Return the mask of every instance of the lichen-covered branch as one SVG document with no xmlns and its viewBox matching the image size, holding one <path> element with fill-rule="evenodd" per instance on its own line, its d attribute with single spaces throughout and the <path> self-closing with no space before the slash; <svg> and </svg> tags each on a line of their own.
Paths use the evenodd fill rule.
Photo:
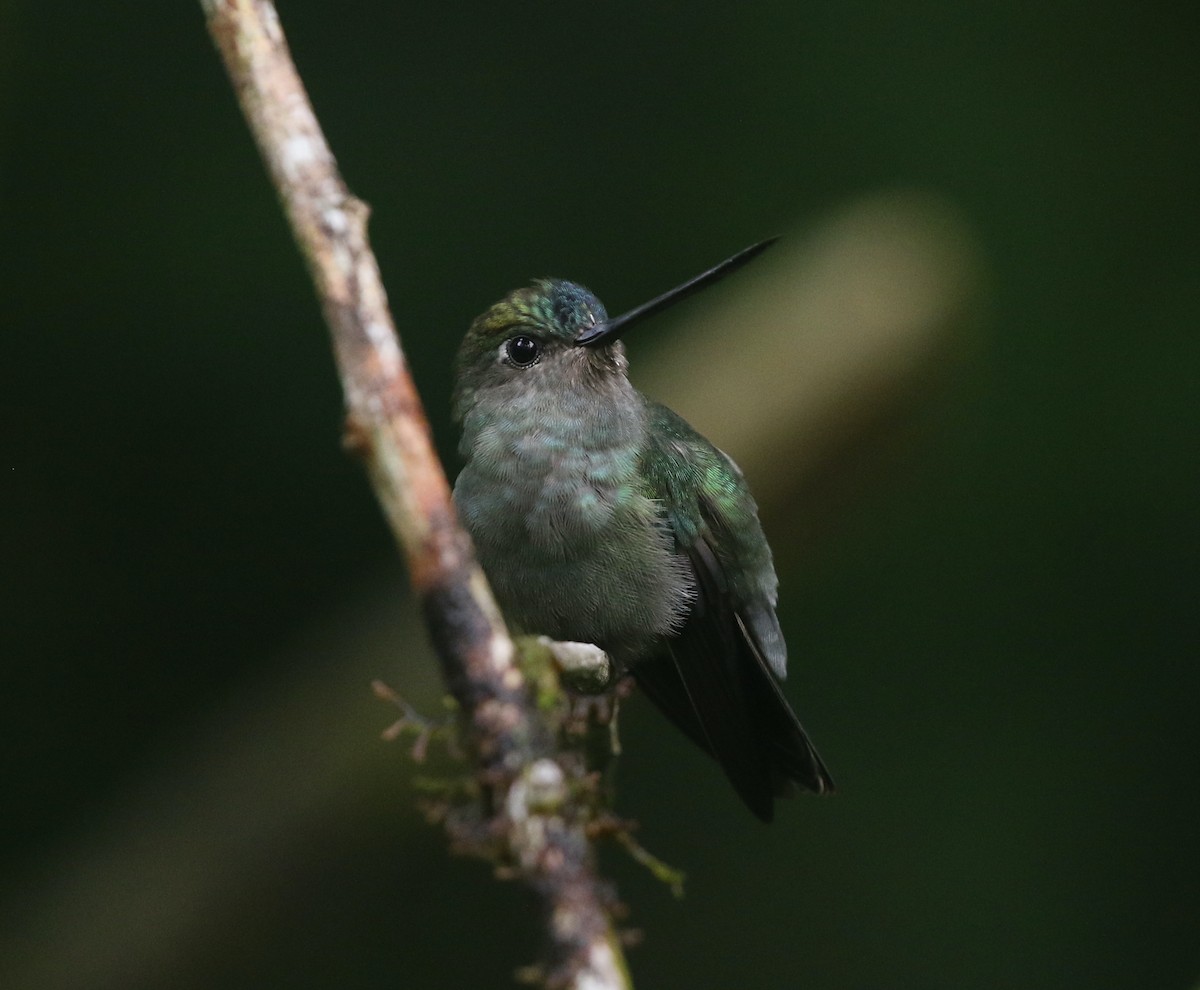
<svg viewBox="0 0 1200 990">
<path fill-rule="evenodd" d="M 555 751 L 557 733 L 544 724 L 469 541 L 457 523 L 448 484 L 434 451 L 428 426 L 393 325 L 379 271 L 366 236 L 367 208 L 344 185 L 291 58 L 275 8 L 269 0 L 200 0 L 210 29 L 311 273 L 331 334 L 347 407 L 347 443 L 365 460 L 375 492 L 403 551 L 451 692 L 462 707 L 483 796 L 483 824 L 510 868 L 540 896 L 545 912 L 549 959 L 541 971 L 547 984 L 602 990 L 630 985 L 596 871 L 587 827 L 592 815 L 588 808 L 575 808 L 576 791 Z"/>
</svg>

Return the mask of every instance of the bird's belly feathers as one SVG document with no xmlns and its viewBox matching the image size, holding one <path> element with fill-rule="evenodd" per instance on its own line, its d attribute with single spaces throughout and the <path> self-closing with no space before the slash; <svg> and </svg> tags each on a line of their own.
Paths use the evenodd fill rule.
<svg viewBox="0 0 1200 990">
<path fill-rule="evenodd" d="M 525 631 L 598 644 L 621 659 L 634 657 L 655 641 L 678 630 L 695 594 L 687 568 L 675 552 L 671 535 L 663 524 L 657 503 L 640 492 L 636 485 L 634 448 L 570 449 L 551 443 L 543 436 L 507 445 L 504 458 L 490 458 L 486 435 L 475 446 L 475 455 L 457 479 L 454 496 L 461 516 L 476 545 L 480 560 L 507 617 Z"/>
</svg>

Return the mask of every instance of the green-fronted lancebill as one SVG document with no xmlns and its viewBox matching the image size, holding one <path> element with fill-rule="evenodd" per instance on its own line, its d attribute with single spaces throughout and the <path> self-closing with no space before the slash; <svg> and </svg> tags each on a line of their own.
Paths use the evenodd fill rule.
<svg viewBox="0 0 1200 990">
<path fill-rule="evenodd" d="M 511 293 L 473 321 L 458 354 L 454 411 L 463 428 L 460 450 L 466 462 L 455 484 L 454 499 L 507 620 L 521 631 L 597 645 L 625 670 L 678 728 L 717 760 L 742 799 L 765 822 L 773 817 L 775 798 L 800 786 L 819 794 L 832 791 L 833 781 L 779 687 L 786 673 L 786 648 L 775 612 L 778 582 L 754 501 L 736 464 L 668 408 L 647 399 L 630 384 L 622 334 L 636 323 L 734 271 L 773 242 L 752 246 L 690 281 L 613 320 L 588 289 L 568 281 L 544 279 Z"/>
</svg>

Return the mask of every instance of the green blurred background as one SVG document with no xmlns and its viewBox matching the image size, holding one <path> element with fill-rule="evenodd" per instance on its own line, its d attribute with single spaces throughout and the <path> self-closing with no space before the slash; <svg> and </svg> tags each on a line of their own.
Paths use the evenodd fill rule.
<svg viewBox="0 0 1200 990">
<path fill-rule="evenodd" d="M 788 429 L 770 435 L 775 455 L 748 465 L 777 555 L 794 670 L 788 689 L 843 787 L 836 799 L 789 803 L 769 829 L 746 815 L 717 771 L 641 704 L 627 711 L 619 809 L 643 822 L 642 840 L 690 875 L 682 903 L 617 854 L 607 864 L 646 939 L 630 957 L 640 987 L 1190 987 L 1200 975 L 1196 378 L 1200 377 L 1196 12 L 1162 4 L 1080 3 L 428 4 L 285 2 L 281 13 L 299 65 L 350 186 L 373 205 L 372 235 L 444 459 L 455 465 L 448 400 L 451 357 L 470 318 L 509 289 L 543 273 L 583 280 L 619 311 L 766 234 L 799 242 L 854 204 L 898 193 L 938 205 L 972 274 L 943 330 L 951 336 L 896 402 L 846 394 L 874 412 L 794 479 Z M 312 292 L 194 3 L 0 4 L 0 710 L 4 801 L 0 853 L 0 984 L 6 987 L 503 987 L 537 949 L 526 897 L 473 862 L 452 859 L 413 806 L 413 774 L 401 748 L 377 741 L 391 715 L 366 688 L 379 675 L 429 707 L 439 694 L 390 539 L 359 469 L 339 452 L 340 393 Z M 630 342 L 635 371 L 666 375 L 706 307 L 698 302 Z M 741 350 L 740 326 L 728 325 L 708 362 L 715 374 Z"/>
</svg>

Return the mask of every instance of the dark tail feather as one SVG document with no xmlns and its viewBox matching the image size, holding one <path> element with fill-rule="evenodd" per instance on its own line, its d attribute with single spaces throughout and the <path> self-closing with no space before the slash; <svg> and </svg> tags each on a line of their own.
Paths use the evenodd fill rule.
<svg viewBox="0 0 1200 990">
<path fill-rule="evenodd" d="M 714 628 L 698 623 L 691 630 L 686 627 L 663 654 L 636 664 L 632 672 L 651 701 L 688 737 L 717 760 L 744 803 L 764 822 L 772 821 L 775 797 L 791 793 L 797 784 L 820 795 L 834 791 L 832 778 L 783 694 L 774 677 L 738 624 L 732 636 L 714 635 Z"/>
<path fill-rule="evenodd" d="M 773 770 L 786 781 L 794 781 L 810 791 L 820 795 L 832 793 L 835 789 L 832 777 L 776 682 L 767 671 L 760 678 L 759 696 L 754 706 L 766 722 L 766 737 L 769 741 Z"/>
<path fill-rule="evenodd" d="M 771 821 L 776 788 L 771 768 L 751 718 L 753 709 L 741 683 L 715 662 L 718 658 L 709 654 L 700 655 L 694 650 L 685 650 L 682 643 L 674 641 L 664 654 L 633 666 L 633 673 L 646 694 L 665 715 L 694 742 L 716 759 L 740 797 L 755 815 L 764 821 Z"/>
<path fill-rule="evenodd" d="M 739 616 L 737 622 L 751 661 L 745 668 L 755 708 L 761 720 L 765 738 L 769 744 L 775 771 L 818 795 L 831 793 L 836 789 L 832 777 L 783 693 L 781 686 L 755 642 L 755 638 Z"/>
</svg>

